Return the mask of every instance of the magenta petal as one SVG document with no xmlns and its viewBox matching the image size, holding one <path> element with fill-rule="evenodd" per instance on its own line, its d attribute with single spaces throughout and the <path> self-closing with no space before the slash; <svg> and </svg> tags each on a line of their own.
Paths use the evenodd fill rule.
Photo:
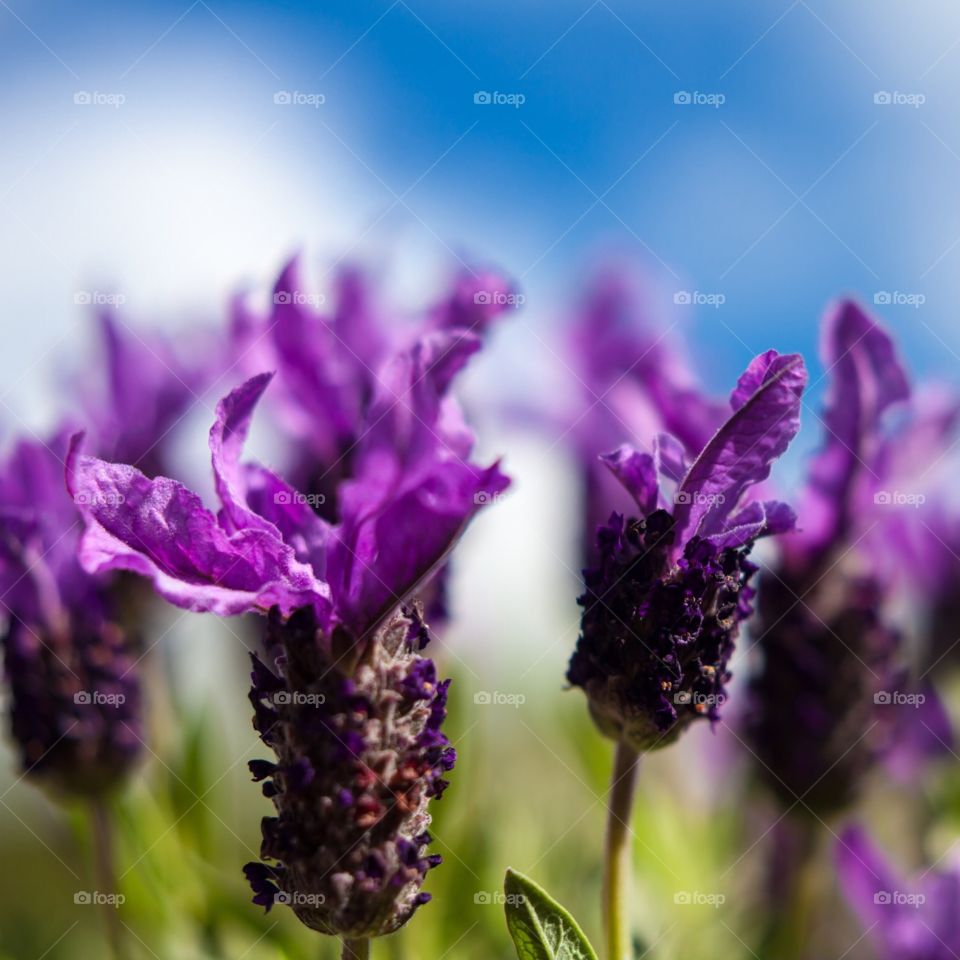
<svg viewBox="0 0 960 960">
<path fill-rule="evenodd" d="M 325 619 L 329 613 L 329 600 L 326 585 L 317 580 L 310 568 L 297 560 L 292 549 L 266 530 L 245 529 L 229 536 L 195 494 L 168 478 L 149 479 L 132 467 L 107 463 L 78 453 L 79 440 L 75 437 L 67 461 L 67 486 L 87 526 L 80 545 L 80 561 L 89 573 L 123 568 L 151 578 L 158 592 L 174 604 L 191 610 L 230 615 L 277 605 L 287 614 L 299 606 L 313 604 Z"/>
<path fill-rule="evenodd" d="M 854 480 L 861 471 L 872 470 L 871 463 L 879 453 L 875 448 L 880 417 L 890 405 L 909 397 L 909 387 L 890 336 L 853 302 L 845 300 L 831 310 L 826 319 L 822 349 L 824 362 L 830 375 L 830 388 L 823 419 L 827 435 L 825 443 L 812 460 L 807 493 L 802 511 L 805 544 L 813 551 L 840 537 L 849 521 Z"/>
<path fill-rule="evenodd" d="M 223 526 L 229 533 L 248 528 L 264 530 L 276 534 L 276 528 L 250 509 L 246 502 L 245 475 L 240 460 L 254 410 L 258 401 L 273 377 L 273 373 L 264 373 L 249 379 L 218 402 L 215 421 L 208 436 L 216 491 L 221 501 Z"/>
<path fill-rule="evenodd" d="M 340 524 L 335 529 L 326 567 L 338 614 L 356 634 L 364 634 L 440 566 L 467 522 L 484 505 L 493 502 L 509 483 L 496 464 L 485 469 L 468 462 L 473 437 L 464 425 L 454 399 L 446 395 L 452 379 L 479 346 L 477 338 L 460 332 L 430 334 L 398 357 L 383 371 L 379 391 L 369 410 L 370 423 L 356 451 L 354 477 L 340 487 Z"/>
<path fill-rule="evenodd" d="M 676 517 L 679 543 L 697 533 L 706 535 L 722 531 L 729 515 L 736 510 L 741 496 L 748 487 L 767 478 L 773 461 L 782 454 L 799 429 L 799 416 L 802 394 L 808 377 L 802 359 L 798 354 L 780 355 L 770 351 L 755 358 L 741 378 L 732 398 L 735 410 L 702 451 L 678 487 Z"/>
<path fill-rule="evenodd" d="M 610 470 L 635 500 L 643 516 L 647 515 L 657 509 L 658 491 L 657 476 L 653 458 L 648 454 L 639 451 L 625 443 L 613 453 L 603 455 L 599 458 Z"/>
</svg>

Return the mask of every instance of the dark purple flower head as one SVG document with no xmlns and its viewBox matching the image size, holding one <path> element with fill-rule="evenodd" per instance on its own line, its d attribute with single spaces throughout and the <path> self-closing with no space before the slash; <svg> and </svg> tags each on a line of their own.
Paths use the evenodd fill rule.
<svg viewBox="0 0 960 960">
<path fill-rule="evenodd" d="M 388 620 L 349 677 L 327 651 L 311 608 L 303 608 L 286 621 L 272 613 L 267 632 L 267 648 L 276 665 L 272 671 L 255 656 L 251 698 L 256 712 L 255 727 L 276 755 L 276 762 L 253 761 L 250 769 L 276 807 L 276 816 L 263 819 L 262 861 L 245 867 L 258 901 L 269 910 L 274 903 L 288 903 L 307 926 L 324 933 L 359 938 L 384 935 L 403 925 L 427 896 L 420 892 L 427 871 L 440 862 L 439 855 L 427 855 L 430 798 L 441 796 L 456 755 L 440 728 L 445 715 L 446 683 L 438 683 L 433 663 L 418 653 L 419 612 L 410 607 Z"/>
<path fill-rule="evenodd" d="M 885 610 L 889 585 L 879 531 L 887 522 L 874 497 L 888 482 L 889 449 L 886 445 L 886 413 L 908 397 L 907 381 L 890 337 L 855 304 L 846 300 L 826 314 L 822 358 L 831 379 L 824 416 L 825 442 L 812 461 L 800 515 L 800 532 L 782 543 L 782 562 L 761 577 L 757 636 L 763 664 L 752 681 L 748 730 L 759 776 L 785 808 L 824 817 L 843 809 L 856 795 L 867 772 L 895 736 L 903 744 L 913 739 L 884 701 L 906 692 L 906 674 L 897 666 L 901 632 L 888 622 Z"/>
<path fill-rule="evenodd" d="M 255 659 L 252 698 L 255 725 L 277 762 L 256 761 L 251 770 L 278 812 L 263 822 L 263 863 L 248 864 L 246 871 L 259 904 L 290 903 L 305 924 L 324 932 L 359 938 L 387 933 L 404 923 L 426 896 L 419 892 L 425 873 L 437 860 L 425 854 L 428 800 L 441 794 L 455 755 L 440 730 L 446 693 L 432 663 L 419 654 L 428 634 L 410 599 L 438 568 L 472 516 L 508 483 L 496 464 L 482 469 L 469 461 L 473 439 L 448 388 L 480 342 L 464 332 L 435 332 L 416 342 L 383 369 L 354 453 L 351 476 L 338 489 L 340 523 L 332 526 L 315 514 L 307 497 L 261 466 L 241 463 L 241 451 L 254 409 L 272 376 L 253 377 L 221 401 L 210 437 L 214 479 L 222 509 L 214 516 L 191 491 L 166 478 L 148 479 L 132 468 L 82 456 L 74 444 L 68 468 L 69 487 L 82 502 L 87 527 L 79 554 L 89 570 L 127 569 L 149 576 L 160 594 L 181 607 L 227 615 L 253 610 L 270 615 L 267 637 L 270 665 Z"/>
<path fill-rule="evenodd" d="M 80 518 L 63 485 L 64 435 L 47 441 L 20 441 L 0 469 L 0 597 L 3 607 L 2 647 L 9 692 L 10 726 L 24 773 L 58 793 L 99 794 L 118 783 L 137 759 L 141 742 L 140 697 L 133 645 L 119 622 L 116 585 L 83 572 L 76 555 L 81 527 Z"/>
<path fill-rule="evenodd" d="M 874 945 L 878 956 L 884 960 L 951 960 L 960 952 L 960 927 L 956 921 L 960 906 L 960 873 L 955 866 L 926 870 L 915 879 L 910 879 L 895 871 L 861 828 L 851 828 L 845 831 L 836 848 L 837 870 L 842 890 L 866 931 L 865 935 Z"/>
<path fill-rule="evenodd" d="M 625 447 L 602 459 L 635 500 L 640 519 L 626 519 L 616 512 L 598 534 L 599 563 L 586 571 L 581 634 L 568 671 L 568 680 L 586 691 L 592 715 L 604 733 L 643 752 L 669 743 L 698 715 L 717 720 L 729 676 L 728 663 L 740 623 L 751 613 L 752 589 L 747 585 L 756 568 L 746 559 L 755 538 L 792 530 L 796 517 L 784 503 L 745 500 L 748 488 L 764 480 L 799 428 L 799 409 L 807 375 L 801 357 L 770 352 L 758 356 L 742 375 L 731 397 L 732 413 L 688 467 L 680 443 L 665 434 L 657 438 L 653 456 Z"/>
</svg>

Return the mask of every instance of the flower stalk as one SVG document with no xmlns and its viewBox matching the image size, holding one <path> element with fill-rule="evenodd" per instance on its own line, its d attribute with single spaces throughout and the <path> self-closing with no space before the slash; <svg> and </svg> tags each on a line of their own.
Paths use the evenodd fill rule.
<svg viewBox="0 0 960 960">
<path fill-rule="evenodd" d="M 370 953 L 370 939 L 344 939 L 341 957 L 344 960 L 368 960 Z"/>
<path fill-rule="evenodd" d="M 630 823 L 640 755 L 625 741 L 619 741 L 616 747 L 613 772 L 608 802 L 608 817 L 605 850 L 603 893 L 603 908 L 605 939 L 608 960 L 630 960 L 631 954 L 630 892 L 631 886 L 632 834 Z"/>
<path fill-rule="evenodd" d="M 109 811 L 105 802 L 100 796 L 91 800 L 89 808 L 92 836 L 94 869 L 95 879 L 98 891 L 107 894 L 114 895 L 118 892 L 115 868 L 113 834 Z M 101 909 L 105 930 L 110 946 L 110 954 L 113 960 L 126 960 L 128 955 L 123 925 L 120 920 L 116 907 L 105 898 Z"/>
</svg>

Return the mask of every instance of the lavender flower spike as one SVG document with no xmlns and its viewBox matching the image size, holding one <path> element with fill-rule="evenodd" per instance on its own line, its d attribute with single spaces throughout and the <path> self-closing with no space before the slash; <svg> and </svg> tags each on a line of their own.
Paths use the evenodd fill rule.
<svg viewBox="0 0 960 960">
<path fill-rule="evenodd" d="M 853 302 L 843 301 L 827 314 L 824 324 L 823 359 L 832 376 L 823 420 L 827 433 L 824 444 L 813 459 L 801 504 L 801 531 L 782 543 L 782 558 L 761 583 L 757 636 L 763 664 L 751 681 L 748 733 L 759 777 L 784 808 L 828 818 L 853 801 L 868 770 L 879 757 L 890 732 L 893 708 L 876 707 L 877 694 L 897 689 L 905 679 L 895 665 L 901 634 L 886 621 L 884 606 L 889 584 L 882 569 L 889 566 L 866 535 L 873 525 L 885 523 L 874 504 L 874 489 L 886 483 L 883 462 L 884 413 L 909 395 L 906 377 L 889 335 Z"/>
<path fill-rule="evenodd" d="M 2 639 L 5 672 L 10 694 L 10 724 L 23 772 L 55 793 L 97 798 L 119 783 L 138 759 L 141 744 L 140 691 L 133 646 L 119 622 L 116 588 L 103 577 L 90 577 L 80 568 L 76 556 L 80 530 L 78 513 L 63 487 L 62 458 L 67 446 L 63 436 L 44 441 L 20 441 L 0 471 L 0 590 L 5 616 Z"/>
<path fill-rule="evenodd" d="M 80 556 L 89 570 L 126 569 L 145 574 L 165 598 L 187 609 L 232 614 L 253 610 L 268 614 L 266 663 L 255 657 L 251 697 L 255 727 L 276 755 L 275 761 L 254 761 L 250 768 L 277 810 L 263 821 L 262 860 L 244 868 L 259 904 L 289 903 L 303 923 L 324 933 L 362 940 L 396 930 L 428 896 L 419 891 L 426 872 L 440 860 L 426 854 L 429 799 L 440 796 L 455 755 L 441 731 L 447 684 L 438 682 L 433 662 L 419 654 L 429 636 L 413 596 L 428 582 L 477 510 L 508 483 L 495 464 L 484 469 L 468 462 L 473 440 L 449 391 L 453 378 L 479 346 L 478 339 L 462 332 L 434 332 L 396 356 L 384 370 L 356 451 L 351 478 L 337 490 L 340 521 L 333 527 L 315 514 L 306 497 L 265 468 L 239 461 L 255 405 L 271 380 L 268 374 L 252 378 L 221 401 L 209 439 L 220 512 L 214 516 L 191 491 L 163 477 L 151 481 L 134 469 L 83 456 L 75 446 L 68 467 L 69 486 L 83 500 L 86 525 Z"/>
<path fill-rule="evenodd" d="M 799 408 L 807 377 L 801 356 L 767 352 L 752 360 L 731 396 L 732 413 L 687 468 L 679 442 L 664 434 L 657 438 L 653 457 L 626 446 L 602 459 L 633 498 L 639 510 L 639 520 L 615 513 L 597 535 L 599 561 L 585 572 L 581 634 L 568 669 L 568 682 L 585 690 L 592 716 L 603 733 L 641 753 L 670 743 L 698 716 L 717 721 L 729 675 L 728 664 L 740 623 L 750 614 L 753 591 L 748 584 L 756 569 L 747 557 L 755 538 L 793 529 L 795 515 L 785 504 L 744 499 L 751 486 L 766 479 L 773 461 L 785 450 L 799 428 Z"/>
</svg>

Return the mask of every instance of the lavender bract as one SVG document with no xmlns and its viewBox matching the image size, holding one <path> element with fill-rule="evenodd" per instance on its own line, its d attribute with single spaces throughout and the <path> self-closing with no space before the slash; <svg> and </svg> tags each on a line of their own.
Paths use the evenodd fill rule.
<svg viewBox="0 0 960 960">
<path fill-rule="evenodd" d="M 585 558 L 590 556 L 597 527 L 606 522 L 612 508 L 628 509 L 624 491 L 597 457 L 616 447 L 625 434 L 647 438 L 663 431 L 677 439 L 688 457 L 695 456 L 726 419 L 727 404 L 705 398 L 696 385 L 696 380 L 685 357 L 668 332 L 657 333 L 646 316 L 647 310 L 624 270 L 609 266 L 596 276 L 566 338 L 566 364 L 574 375 L 573 392 L 578 398 L 564 422 L 582 471 L 585 501 L 584 518 Z"/>
<path fill-rule="evenodd" d="M 338 488 L 340 522 L 332 527 L 314 512 L 307 498 L 264 467 L 239 462 L 254 407 L 270 381 L 270 374 L 252 378 L 221 401 L 210 437 L 215 483 L 222 509 L 214 516 L 192 492 L 165 478 L 150 480 L 134 469 L 82 456 L 74 445 L 68 469 L 69 487 L 84 500 L 85 531 L 80 554 L 88 570 L 126 569 L 147 575 L 164 598 L 187 609 L 232 614 L 253 610 L 270 614 L 266 645 L 271 663 L 255 662 L 253 696 L 256 728 L 278 756 L 275 764 L 257 761 L 251 767 L 276 806 L 277 816 L 264 819 L 263 862 L 246 867 L 258 903 L 289 902 L 304 923 L 322 932 L 362 939 L 387 933 L 404 923 L 425 897 L 418 892 L 425 872 L 437 859 L 425 855 L 428 800 L 442 791 L 441 773 L 452 765 L 453 754 L 440 730 L 446 687 L 437 682 L 432 662 L 418 654 L 427 630 L 409 600 L 437 569 L 472 516 L 508 483 L 496 464 L 483 469 L 467 461 L 473 440 L 448 389 L 453 378 L 479 346 L 478 339 L 462 332 L 437 332 L 420 339 L 383 369 L 353 461 L 352 477 Z"/>
<path fill-rule="evenodd" d="M 603 733 L 642 752 L 670 743 L 697 716 L 717 720 L 729 676 L 728 663 L 740 623 L 750 614 L 753 592 L 749 582 L 756 568 L 746 559 L 755 538 L 791 530 L 796 519 L 788 506 L 777 502 L 743 501 L 749 487 L 767 478 L 772 462 L 783 452 L 799 428 L 799 409 L 806 376 L 801 357 L 768 351 L 751 362 L 731 396 L 732 413 L 688 468 L 679 442 L 664 434 L 657 438 L 653 456 L 625 447 L 602 459 L 635 500 L 640 519 L 626 519 L 616 512 L 598 534 L 599 563 L 586 571 L 581 634 L 567 673 L 569 682 L 584 689 L 594 719 Z M 674 491 L 669 502 L 660 487 Z"/>
</svg>

